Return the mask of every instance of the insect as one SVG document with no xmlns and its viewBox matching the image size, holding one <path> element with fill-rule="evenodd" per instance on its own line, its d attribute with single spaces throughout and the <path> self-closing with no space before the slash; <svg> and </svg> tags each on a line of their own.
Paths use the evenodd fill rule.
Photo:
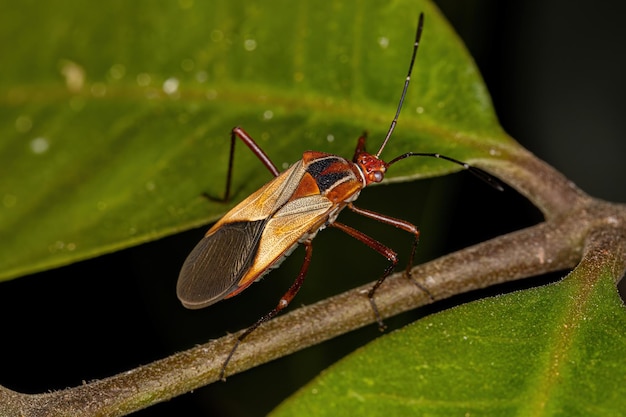
<svg viewBox="0 0 626 417">
<path fill-rule="evenodd" d="M 345 208 L 364 216 L 406 231 L 414 236 L 410 257 L 406 271 L 410 271 L 419 236 L 419 229 L 409 222 L 357 207 L 353 203 L 358 197 L 361 190 L 369 184 L 382 182 L 388 167 L 408 157 L 424 156 L 444 159 L 460 165 L 490 183 L 496 181 L 483 171 L 455 159 L 435 153 L 422 153 L 408 152 L 386 162 L 379 158 L 395 128 L 408 88 L 423 28 L 424 16 L 420 14 L 411 60 L 395 116 L 377 154 L 366 153 L 366 134 L 359 137 L 352 161 L 324 152 L 306 151 L 300 160 L 281 173 L 248 133 L 238 126 L 232 130 L 225 199 L 229 198 L 236 139 L 242 140 L 270 171 L 276 177 L 240 203 L 212 226 L 184 262 L 177 282 L 177 296 L 185 307 L 192 309 L 202 308 L 238 294 L 280 264 L 300 243 L 305 247 L 304 261 L 295 281 L 273 309 L 240 335 L 222 367 L 220 378 L 224 379 L 225 370 L 239 344 L 261 324 L 275 316 L 291 302 L 303 284 L 312 257 L 312 240 L 319 231 L 327 227 L 334 227 L 359 240 L 388 259 L 390 263 L 368 294 L 373 311 L 380 327 L 384 327 L 374 300 L 376 290 L 392 272 L 399 261 L 396 252 L 360 231 L 336 221 L 338 214 Z"/>
</svg>

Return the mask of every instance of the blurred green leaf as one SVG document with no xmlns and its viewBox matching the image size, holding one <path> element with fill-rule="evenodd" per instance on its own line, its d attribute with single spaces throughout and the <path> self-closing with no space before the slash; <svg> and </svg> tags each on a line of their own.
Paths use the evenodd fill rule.
<svg viewBox="0 0 626 417">
<path fill-rule="evenodd" d="M 201 197 L 203 192 L 218 196 L 223 193 L 231 127 L 244 126 L 280 168 L 299 159 L 303 150 L 314 149 L 351 157 L 357 136 L 365 129 L 370 133 L 371 148 L 378 146 L 395 112 L 409 60 L 418 14 L 425 11 L 426 24 L 410 90 L 396 134 L 382 156 L 391 157 L 407 151 L 438 152 L 467 161 L 504 155 L 515 145 L 500 129 L 487 92 L 473 62 L 450 27 L 428 1 L 366 2 L 324 2 L 271 0 L 259 4 L 241 1 L 190 2 L 113 1 L 101 3 L 59 1 L 48 2 L 30 1 L 0 4 L 0 228 L 0 279 L 8 279 L 106 253 L 210 222 L 272 177 L 241 145 L 237 154 L 233 201 L 230 205 L 212 203 Z M 415 178 L 448 172 L 459 168 L 443 161 L 423 160 L 395 165 L 389 177 Z"/>
<path fill-rule="evenodd" d="M 320 416 L 376 415 L 395 416 L 419 415 L 436 416 L 466 415 L 507 416 L 612 416 L 621 415 L 626 407 L 626 340 L 623 330 L 626 326 L 626 316 L 623 304 L 615 289 L 615 277 L 607 272 L 594 275 L 588 270 L 575 272 L 568 278 L 555 284 L 471 303 L 428 317 L 373 342 L 336 364 L 281 405 L 271 416 L 313 415 Z"/>
</svg>

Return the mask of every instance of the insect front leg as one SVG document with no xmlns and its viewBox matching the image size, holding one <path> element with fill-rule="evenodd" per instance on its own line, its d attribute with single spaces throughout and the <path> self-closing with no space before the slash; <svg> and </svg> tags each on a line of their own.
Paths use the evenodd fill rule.
<svg viewBox="0 0 626 417">
<path fill-rule="evenodd" d="M 377 321 L 382 331 L 385 328 L 374 300 L 375 293 L 385 280 L 392 272 L 398 262 L 397 253 L 383 244 L 363 233 L 342 223 L 335 222 L 331 225 L 336 227 L 364 243 L 388 259 L 392 263 L 385 270 L 383 274 L 368 293 L 368 297 L 372 306 Z M 378 221 L 382 223 L 391 225 L 412 234 L 414 238 L 408 263 L 405 272 L 405 276 L 413 282 L 414 284 L 428 295 L 430 299 L 434 299 L 428 289 L 412 278 L 411 271 L 416 250 L 419 240 L 420 233 L 418 228 L 411 223 L 375 212 L 368 210 L 359 208 L 350 203 L 347 207 L 356 213 Z"/>
<path fill-rule="evenodd" d="M 356 159 L 359 154 L 366 152 L 366 151 L 367 132 L 366 131 L 362 133 L 362 135 L 358 138 L 357 143 L 357 145 L 355 150 L 353 158 L 354 163 Z"/>
<path fill-rule="evenodd" d="M 308 271 L 312 256 L 312 244 L 310 240 L 308 240 L 302 243 L 305 247 L 305 257 L 299 273 L 296 279 L 289 289 L 281 298 L 275 308 L 265 315 L 239 335 L 232 349 L 225 360 L 220 373 L 220 379 L 225 381 L 225 374 L 226 368 L 233 356 L 235 352 L 243 340 L 262 324 L 270 320 L 274 317 L 281 311 L 289 305 L 302 286 Z"/>
<path fill-rule="evenodd" d="M 364 216 L 395 227 L 412 234 L 414 238 L 408 263 L 405 272 L 405 276 L 413 282 L 418 287 L 428 295 L 431 300 L 435 300 L 429 290 L 413 278 L 411 272 L 413 265 L 414 258 L 419 241 L 420 233 L 419 229 L 413 224 L 404 220 L 399 219 L 368 210 L 357 207 L 350 203 L 348 207 L 351 211 Z M 376 288 L 381 285 L 379 283 Z"/>
<path fill-rule="evenodd" d="M 339 222 L 333 222 L 330 226 L 337 228 L 365 244 L 382 255 L 392 263 L 385 269 L 385 270 L 379 279 L 368 293 L 368 297 L 377 322 L 381 331 L 383 331 L 386 327 L 383 322 L 377 306 L 374 299 L 374 295 L 377 289 L 392 272 L 397 264 L 398 260 L 397 253 L 381 243 L 360 231 L 344 224 Z"/>
<path fill-rule="evenodd" d="M 234 127 L 231 132 L 231 140 L 228 167 L 224 197 L 221 199 L 215 199 L 205 194 L 205 197 L 211 199 L 225 202 L 229 200 L 230 196 L 233 169 L 234 165 L 235 144 L 237 138 L 241 139 L 248 147 L 266 167 L 272 174 L 275 177 L 279 175 L 279 171 L 269 157 L 247 132 L 239 127 Z"/>
</svg>

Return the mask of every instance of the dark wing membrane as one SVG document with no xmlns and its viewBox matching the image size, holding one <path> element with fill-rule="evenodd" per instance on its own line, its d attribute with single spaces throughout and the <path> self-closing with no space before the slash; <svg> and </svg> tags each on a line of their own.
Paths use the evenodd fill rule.
<svg viewBox="0 0 626 417">
<path fill-rule="evenodd" d="M 177 296 L 185 307 L 193 309 L 203 308 L 220 300 L 238 288 L 238 283 L 243 275 L 248 271 L 255 257 L 258 248 L 260 237 L 267 221 L 267 219 L 255 221 L 233 222 L 222 225 L 212 234 L 202 239 L 188 256 L 180 272 L 177 284 Z"/>
</svg>

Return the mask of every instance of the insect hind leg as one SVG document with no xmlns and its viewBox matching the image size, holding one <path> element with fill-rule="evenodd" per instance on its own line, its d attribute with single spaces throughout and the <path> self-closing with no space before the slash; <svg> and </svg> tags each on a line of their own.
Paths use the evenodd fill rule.
<svg viewBox="0 0 626 417">
<path fill-rule="evenodd" d="M 299 291 L 303 284 L 308 271 L 312 256 L 312 244 L 310 240 L 303 242 L 305 249 L 305 257 L 299 273 L 296 279 L 289 289 L 281 298 L 275 308 L 258 320 L 237 337 L 235 344 L 229 353 L 222 366 L 219 378 L 224 381 L 226 369 L 235 352 L 244 339 L 248 336 L 262 324 L 272 319 L 285 308 L 287 307 Z"/>
</svg>

